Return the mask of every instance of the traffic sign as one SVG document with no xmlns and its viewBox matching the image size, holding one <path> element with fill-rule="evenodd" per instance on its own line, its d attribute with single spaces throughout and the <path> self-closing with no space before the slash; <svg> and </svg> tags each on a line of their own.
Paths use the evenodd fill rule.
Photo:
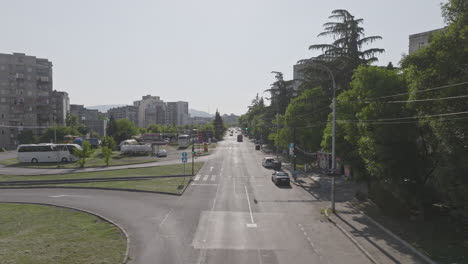
<svg viewBox="0 0 468 264">
<path fill-rule="evenodd" d="M 185 163 L 187 162 L 187 157 L 182 157 L 182 162 Z"/>
<path fill-rule="evenodd" d="M 290 150 L 291 148 L 294 149 L 294 143 L 290 143 L 289 146 Z"/>
<path fill-rule="evenodd" d="M 187 157 L 187 152 L 182 152 L 182 157 Z"/>
</svg>

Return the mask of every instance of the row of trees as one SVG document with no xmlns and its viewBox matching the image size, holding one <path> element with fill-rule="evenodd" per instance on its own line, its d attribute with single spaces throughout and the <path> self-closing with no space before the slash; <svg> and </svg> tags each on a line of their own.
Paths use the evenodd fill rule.
<svg viewBox="0 0 468 264">
<path fill-rule="evenodd" d="M 468 101 L 466 96 L 468 77 L 468 7 L 463 0 L 449 0 L 442 8 L 444 17 L 448 24 L 446 29 L 433 35 L 429 46 L 403 58 L 397 70 L 391 63 L 386 67 L 370 66 L 384 50 L 375 48 L 364 49 L 365 45 L 382 38 L 378 36 L 366 37 L 362 26 L 363 20 L 354 18 L 347 10 L 335 10 L 330 17 L 332 21 L 324 24 L 325 31 L 318 36 L 332 36 L 334 40 L 331 44 L 310 45 L 310 49 L 323 51 L 315 60 L 303 60 L 305 78 L 302 82 L 298 94 L 295 98 L 290 83 L 284 81 L 280 73 L 276 73 L 276 79 L 269 91 L 273 91 L 270 105 L 266 106 L 263 98 L 257 96 L 252 102 L 247 113 L 240 118 L 241 125 L 248 128 L 251 135 L 272 145 L 285 149 L 295 133 L 297 146 L 302 150 L 312 152 L 321 150 L 330 151 L 331 141 L 331 112 L 330 103 L 333 95 L 331 77 L 325 67 L 330 69 L 336 80 L 337 92 L 337 128 L 336 145 L 337 155 L 347 164 L 352 166 L 355 179 L 367 182 L 371 196 L 380 204 L 389 202 L 388 197 L 396 198 L 407 209 L 423 218 L 428 215 L 434 203 L 450 209 L 452 213 L 462 213 L 468 217 L 468 166 L 466 162 L 468 157 L 467 122 Z M 276 132 L 277 119 L 281 128 Z"/>
<path fill-rule="evenodd" d="M 172 133 L 170 134 L 184 133 L 184 131 L 191 131 L 195 129 L 218 140 L 222 140 L 223 135 L 226 129 L 221 116 L 218 111 L 217 111 L 213 122 L 202 126 L 194 125 L 187 125 L 178 127 L 174 125 L 151 124 L 145 128 L 137 128 L 129 119 L 121 119 L 115 120 L 112 116 L 109 120 L 107 128 L 107 137 L 103 138 L 103 145 L 105 145 L 112 149 L 115 149 L 116 142 L 118 143 L 124 140 L 129 139 L 139 134 L 150 133 Z M 55 126 L 47 128 L 39 137 L 34 134 L 32 130 L 23 130 L 19 137 L 19 142 L 22 144 L 32 144 L 42 142 L 50 142 L 56 139 L 59 142 L 63 142 L 66 135 L 80 136 L 84 136 L 89 133 L 89 129 L 84 125 L 79 123 L 78 118 L 72 115 L 68 115 L 67 118 L 66 126 Z M 95 138 L 99 138 L 98 133 L 91 133 L 91 137 Z"/>
</svg>

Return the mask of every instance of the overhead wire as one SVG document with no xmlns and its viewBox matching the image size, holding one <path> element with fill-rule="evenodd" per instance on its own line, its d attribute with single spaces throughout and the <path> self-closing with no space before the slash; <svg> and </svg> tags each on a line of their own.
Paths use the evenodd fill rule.
<svg viewBox="0 0 468 264">
<path fill-rule="evenodd" d="M 377 97 L 373 97 L 369 98 L 355 100 L 351 101 L 347 101 L 348 103 L 353 102 L 369 103 L 371 101 L 388 98 L 406 95 L 420 93 L 437 90 L 449 88 L 463 85 L 468 84 L 468 80 L 467 82 L 463 82 L 454 84 L 447 85 L 431 88 L 422 90 L 418 90 L 413 92 L 400 93 L 391 95 Z"/>
</svg>

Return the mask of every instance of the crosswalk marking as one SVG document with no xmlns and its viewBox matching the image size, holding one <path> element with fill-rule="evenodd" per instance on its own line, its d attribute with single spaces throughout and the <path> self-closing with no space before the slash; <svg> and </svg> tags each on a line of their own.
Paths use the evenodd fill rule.
<svg viewBox="0 0 468 264">
<path fill-rule="evenodd" d="M 212 175 L 211 180 L 211 181 L 215 181 L 216 177 L 216 175 Z"/>
<path fill-rule="evenodd" d="M 195 179 L 194 180 L 194 181 L 198 181 L 200 179 L 200 175 L 196 175 Z"/>
<path fill-rule="evenodd" d="M 203 181 L 207 181 L 209 177 L 209 175 L 205 175 L 205 178 L 204 176 Z"/>
</svg>

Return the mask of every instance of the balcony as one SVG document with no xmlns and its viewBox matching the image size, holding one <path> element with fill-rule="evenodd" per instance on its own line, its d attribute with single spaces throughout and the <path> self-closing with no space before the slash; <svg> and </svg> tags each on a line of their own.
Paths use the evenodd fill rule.
<svg viewBox="0 0 468 264">
<path fill-rule="evenodd" d="M 37 79 L 38 82 L 46 83 L 49 82 L 49 77 L 45 76 L 38 76 Z"/>
<path fill-rule="evenodd" d="M 15 79 L 20 80 L 24 80 L 24 74 L 22 73 L 16 73 L 15 75 Z"/>
</svg>

